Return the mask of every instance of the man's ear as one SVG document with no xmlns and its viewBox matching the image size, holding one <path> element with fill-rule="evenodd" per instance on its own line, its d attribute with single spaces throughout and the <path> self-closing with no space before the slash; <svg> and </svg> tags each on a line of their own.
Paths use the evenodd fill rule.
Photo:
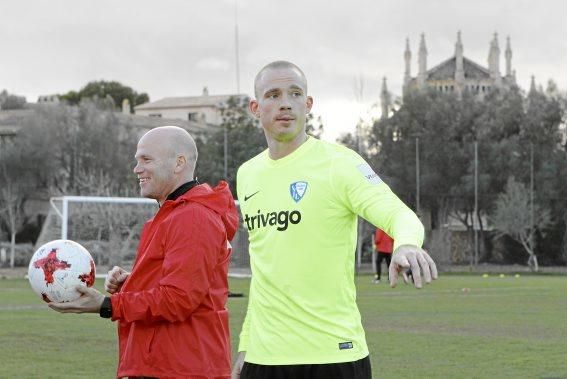
<svg viewBox="0 0 567 379">
<path fill-rule="evenodd" d="M 251 99 L 249 103 L 249 109 L 251 113 L 254 117 L 258 118 L 260 117 L 259 110 L 259 105 L 256 99 Z"/>
<path fill-rule="evenodd" d="M 307 96 L 306 103 L 306 113 L 310 113 L 311 110 L 313 105 L 313 98 L 311 96 Z"/>
<path fill-rule="evenodd" d="M 187 158 L 183 155 L 178 155 L 176 159 L 176 166 L 175 164 L 174 172 L 177 173 L 181 172 L 187 165 Z"/>
</svg>

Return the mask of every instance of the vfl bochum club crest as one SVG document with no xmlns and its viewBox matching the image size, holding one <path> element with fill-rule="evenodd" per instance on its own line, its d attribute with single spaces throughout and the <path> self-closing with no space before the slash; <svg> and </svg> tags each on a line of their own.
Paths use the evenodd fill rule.
<svg viewBox="0 0 567 379">
<path fill-rule="evenodd" d="M 308 185 L 308 183 L 303 181 L 297 181 L 299 182 L 295 182 L 290 185 L 290 192 L 291 196 L 296 203 L 300 201 L 303 197 L 307 189 Z"/>
</svg>

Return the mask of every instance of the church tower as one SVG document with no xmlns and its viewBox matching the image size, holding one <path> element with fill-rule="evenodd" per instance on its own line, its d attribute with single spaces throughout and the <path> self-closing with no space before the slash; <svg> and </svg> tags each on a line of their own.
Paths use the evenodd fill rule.
<svg viewBox="0 0 567 379">
<path fill-rule="evenodd" d="M 423 89 L 426 87 L 427 57 L 427 52 L 424 33 L 422 33 L 420 43 L 418 55 L 418 75 L 417 80 L 418 88 Z"/>
<path fill-rule="evenodd" d="M 409 83 L 411 79 L 411 53 L 409 43 L 409 38 L 406 38 L 406 46 L 404 54 L 405 66 L 404 80 L 403 89 L 403 93 L 406 94 L 408 90 Z"/>
<path fill-rule="evenodd" d="M 535 81 L 535 77 L 533 74 L 531 77 L 530 88 L 528 94 L 531 95 L 535 94 L 537 92 L 536 87 Z"/>
<path fill-rule="evenodd" d="M 455 87 L 459 95 L 462 94 L 463 89 L 465 85 L 464 61 L 463 52 L 463 45 L 461 39 L 461 33 L 460 30 L 457 34 L 457 41 L 455 45 L 455 62 L 456 66 L 455 71 L 455 82 L 456 86 Z"/>
<path fill-rule="evenodd" d="M 387 86 L 386 77 L 383 77 L 382 87 L 381 92 L 381 118 L 383 119 L 388 118 L 391 105 L 391 101 L 390 94 L 388 91 Z"/>
<path fill-rule="evenodd" d="M 460 98 L 465 92 L 477 97 L 482 98 L 493 90 L 506 91 L 516 86 L 516 74 L 512 66 L 512 52 L 509 36 L 506 41 L 506 47 L 503 51 L 505 58 L 505 68 L 501 74 L 500 67 L 500 50 L 497 32 L 489 36 L 489 43 L 488 66 L 479 64 L 464 55 L 464 48 L 461 31 L 458 31 L 454 49 L 454 55 L 428 69 L 427 57 L 428 53 L 424 33 L 421 33 L 417 56 L 418 67 L 416 76 L 412 77 L 411 68 L 412 55 L 409 44 L 409 38 L 406 38 L 404 57 L 405 69 L 403 79 L 403 92 L 404 98 L 413 91 L 428 90 L 433 90 L 444 93 L 451 93 Z"/>
<path fill-rule="evenodd" d="M 497 33 L 494 33 L 494 37 L 490 44 L 489 56 L 488 59 L 488 65 L 490 76 L 494 81 L 495 87 L 501 87 L 501 76 L 499 66 L 500 51 L 498 43 L 498 37 Z"/>
<path fill-rule="evenodd" d="M 513 74 L 512 67 L 512 52 L 511 47 L 510 38 L 508 35 L 507 40 L 505 53 L 506 65 L 506 78 L 508 78 L 513 82 L 515 82 L 515 75 Z"/>
</svg>

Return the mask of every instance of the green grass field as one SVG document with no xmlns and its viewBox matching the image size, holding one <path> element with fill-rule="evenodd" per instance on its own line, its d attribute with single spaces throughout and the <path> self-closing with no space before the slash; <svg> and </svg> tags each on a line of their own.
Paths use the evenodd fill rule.
<svg viewBox="0 0 567 379">
<path fill-rule="evenodd" d="M 374 378 L 567 378 L 567 276 L 482 277 L 472 276 L 442 276 L 440 280 L 420 291 L 404 285 L 392 290 L 386 284 L 372 285 L 369 276 L 357 277 L 358 298 L 371 354 Z M 27 281 L 23 279 L 0 280 L 0 378 L 44 377 L 77 377 L 114 378 L 117 361 L 116 325 L 95 315 L 59 314 L 47 308 L 31 290 Z M 230 298 L 229 303 L 234 350 L 247 303 L 246 298 Z M 231 279 L 231 291 L 248 293 L 249 280 Z M 96 285 L 100 289 L 103 281 L 99 279 Z"/>
</svg>

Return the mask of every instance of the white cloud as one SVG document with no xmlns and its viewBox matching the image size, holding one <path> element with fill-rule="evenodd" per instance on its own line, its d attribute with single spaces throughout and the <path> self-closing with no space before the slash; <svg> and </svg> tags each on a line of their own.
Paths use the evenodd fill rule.
<svg viewBox="0 0 567 379">
<path fill-rule="evenodd" d="M 220 59 L 215 57 L 208 57 L 197 60 L 196 67 L 202 70 L 209 71 L 229 71 L 231 64 L 225 60 Z"/>
<path fill-rule="evenodd" d="M 453 55 L 457 31 L 461 30 L 465 56 L 485 66 L 489 43 L 495 31 L 499 32 L 502 70 L 506 35 L 512 38 L 513 64 L 520 86 L 529 87 L 530 75 L 535 74 L 538 83 L 553 77 L 563 91 L 567 88 L 567 51 L 564 37 L 567 33 L 567 2 L 563 0 L 546 0 L 543 7 L 539 2 L 524 0 L 485 0 L 465 1 L 443 0 L 337 0 L 288 0 L 284 3 L 274 0 L 240 0 L 204 1 L 169 0 L 158 4 L 152 0 L 43 1 L 29 0 L 1 0 L 0 5 L 0 43 L 7 52 L 0 61 L 0 86 L 34 101 L 38 95 L 78 89 L 89 81 L 100 79 L 119 80 L 139 91 L 147 92 L 152 99 L 170 96 L 198 95 L 205 84 L 213 94 L 236 92 L 236 79 L 234 35 L 235 11 L 233 4 L 237 1 L 240 43 L 240 86 L 243 92 L 251 93 L 255 72 L 271 60 L 288 59 L 300 65 L 308 75 L 309 87 L 319 105 L 313 112 L 323 117 L 329 131 L 354 129 L 357 118 L 353 80 L 361 75 L 364 80 L 364 103 L 368 105 L 378 100 L 382 76 L 387 76 L 390 92 L 400 95 L 404 68 L 403 55 L 406 37 L 410 37 L 412 52 L 412 74 L 416 75 L 419 34 L 425 32 L 429 51 L 428 66 L 432 67 Z"/>
</svg>

